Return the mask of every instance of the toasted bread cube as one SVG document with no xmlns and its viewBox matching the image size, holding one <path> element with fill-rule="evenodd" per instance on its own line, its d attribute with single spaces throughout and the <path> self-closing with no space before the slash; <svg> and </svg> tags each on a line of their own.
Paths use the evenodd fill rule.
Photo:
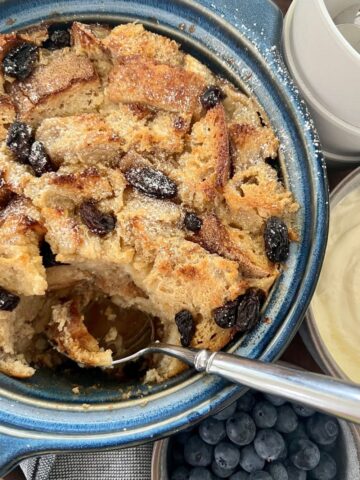
<svg viewBox="0 0 360 480">
<path fill-rule="evenodd" d="M 15 82 L 11 85 L 10 93 L 15 104 L 19 119 L 34 126 L 38 125 L 42 119 L 57 116 L 64 116 L 94 111 L 99 107 L 103 100 L 100 80 L 90 60 L 65 49 L 50 53 L 45 64 L 45 60 L 36 68 L 29 78 L 23 81 Z"/>
</svg>

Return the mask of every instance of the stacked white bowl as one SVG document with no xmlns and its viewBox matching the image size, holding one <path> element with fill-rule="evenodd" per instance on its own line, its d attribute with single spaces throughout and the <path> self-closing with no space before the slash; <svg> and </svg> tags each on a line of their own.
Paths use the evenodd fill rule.
<svg viewBox="0 0 360 480">
<path fill-rule="evenodd" d="M 358 23 L 357 13 L 360 9 L 360 0 L 294 0 L 284 21 L 283 44 L 285 60 L 289 69 L 310 109 L 316 125 L 327 160 L 343 164 L 360 163 L 360 54 L 343 35 L 337 26 L 338 23 Z"/>
</svg>

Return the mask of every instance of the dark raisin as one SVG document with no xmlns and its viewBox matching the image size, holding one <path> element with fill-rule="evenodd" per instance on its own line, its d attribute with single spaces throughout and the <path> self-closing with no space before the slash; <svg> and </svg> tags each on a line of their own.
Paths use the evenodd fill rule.
<svg viewBox="0 0 360 480">
<path fill-rule="evenodd" d="M 195 325 L 193 317 L 191 313 L 187 310 L 182 310 L 175 315 L 175 322 L 178 328 L 180 334 L 181 344 L 185 347 L 189 346 L 191 342 L 193 336 L 195 332 Z"/>
<path fill-rule="evenodd" d="M 45 173 L 55 171 L 55 168 L 51 161 L 51 160 L 45 149 L 44 144 L 38 141 L 36 141 L 32 144 L 28 161 L 37 177 L 41 176 Z"/>
<path fill-rule="evenodd" d="M 214 85 L 209 85 L 211 86 L 206 87 L 200 98 L 201 103 L 203 107 L 207 110 L 212 108 L 219 104 L 220 102 L 226 98 L 226 94 L 219 87 Z"/>
<path fill-rule="evenodd" d="M 32 72 L 35 66 L 38 56 L 38 48 L 36 45 L 29 43 L 21 43 L 11 49 L 5 56 L 2 62 L 3 68 L 5 74 L 16 78 L 20 80 L 25 80 Z"/>
<path fill-rule="evenodd" d="M 60 49 L 62 48 L 69 47 L 71 43 L 71 38 L 70 34 L 68 30 L 54 30 L 51 34 L 50 32 L 49 38 L 45 43 L 44 41 L 43 47 L 50 50 Z"/>
<path fill-rule="evenodd" d="M 259 317 L 260 309 L 265 299 L 265 293 L 261 289 L 253 288 L 249 288 L 245 294 L 239 297 L 239 302 L 236 315 L 236 329 L 241 332 L 249 331 L 258 323 Z"/>
<path fill-rule="evenodd" d="M 32 128 L 28 125 L 22 122 L 15 121 L 9 128 L 7 133 L 6 144 L 15 156 L 18 161 L 22 163 L 27 163 L 30 153 L 31 147 L 33 140 L 33 133 Z"/>
<path fill-rule="evenodd" d="M 200 230 L 202 225 L 202 221 L 195 213 L 191 212 L 186 212 L 184 219 L 184 225 L 187 229 L 191 231 L 196 232 Z"/>
<path fill-rule="evenodd" d="M 213 316 L 216 323 L 219 327 L 224 328 L 231 328 L 235 326 L 236 320 L 236 316 L 238 304 L 238 299 L 227 302 L 223 306 L 216 308 L 213 312 Z"/>
<path fill-rule="evenodd" d="M 128 169 L 125 173 L 125 176 L 129 184 L 146 195 L 157 198 L 163 199 L 176 197 L 177 193 L 177 188 L 176 184 L 163 173 L 160 171 L 146 167 L 142 168 L 138 167 Z"/>
<path fill-rule="evenodd" d="M 289 255 L 289 243 L 288 230 L 286 225 L 280 218 L 276 217 L 271 217 L 267 220 L 264 232 L 265 247 L 265 251 L 268 258 L 271 262 L 282 262 L 286 261 Z"/>
<path fill-rule="evenodd" d="M 54 253 L 53 253 L 49 244 L 45 241 L 44 240 L 40 246 L 40 253 L 42 257 L 42 262 L 44 267 L 47 268 L 55 266 L 62 265 L 60 262 L 56 261 L 56 257 Z"/>
<path fill-rule="evenodd" d="M 7 311 L 11 311 L 15 309 L 19 303 L 20 299 L 17 295 L 11 293 L 1 287 L 0 288 L 0 310 Z"/>
<path fill-rule="evenodd" d="M 81 219 L 85 225 L 89 228 L 89 230 L 99 236 L 103 236 L 114 230 L 116 225 L 116 217 L 111 213 L 104 213 L 99 210 L 96 205 L 94 201 L 88 200 L 83 202 L 80 206 L 79 211 Z"/>
</svg>

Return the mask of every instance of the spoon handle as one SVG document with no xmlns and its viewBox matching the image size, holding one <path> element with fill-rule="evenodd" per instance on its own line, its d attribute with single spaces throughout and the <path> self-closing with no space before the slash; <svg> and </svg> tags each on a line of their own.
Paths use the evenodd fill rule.
<svg viewBox="0 0 360 480">
<path fill-rule="evenodd" d="M 214 353 L 202 350 L 197 355 L 194 363 L 197 370 L 211 374 L 215 374 L 234 382 L 271 394 L 277 395 L 286 399 L 347 420 L 356 423 L 360 423 L 360 385 L 340 380 L 327 376 L 304 371 L 277 364 L 265 363 L 258 360 L 252 360 L 220 352 Z"/>
</svg>

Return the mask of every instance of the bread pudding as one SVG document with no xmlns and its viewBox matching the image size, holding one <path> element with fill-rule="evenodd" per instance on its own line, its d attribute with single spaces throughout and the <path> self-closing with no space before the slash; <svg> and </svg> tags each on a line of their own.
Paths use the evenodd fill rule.
<svg viewBox="0 0 360 480">
<path fill-rule="evenodd" d="M 105 368 L 124 347 L 126 332 L 139 327 L 139 318 L 150 317 L 156 326 L 156 337 L 167 343 L 216 350 L 223 348 L 237 333 L 248 331 L 258 323 L 260 309 L 289 254 L 289 242 L 297 239 L 292 225 L 298 205 L 279 177 L 276 167 L 279 142 L 263 110 L 254 99 L 246 95 L 190 55 L 183 52 L 175 41 L 148 31 L 138 22 L 111 27 L 74 22 L 68 29 L 44 25 L 0 36 L 0 319 L 0 372 L 19 378 L 31 377 L 39 366 L 58 367 L 65 355 L 81 365 Z M 154 356 L 148 363 L 147 380 L 163 381 L 187 368 L 176 359 Z M 90 310 L 96 313 L 91 323 L 88 319 Z"/>
</svg>

